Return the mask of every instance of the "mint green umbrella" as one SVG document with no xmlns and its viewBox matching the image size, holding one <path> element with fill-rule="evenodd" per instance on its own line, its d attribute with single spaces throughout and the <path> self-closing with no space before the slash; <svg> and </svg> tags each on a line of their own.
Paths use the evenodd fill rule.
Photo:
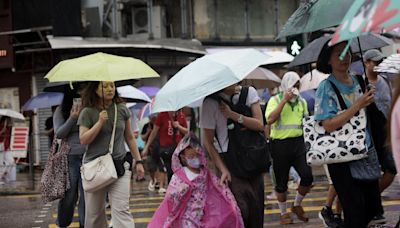
<svg viewBox="0 0 400 228">
<path fill-rule="evenodd" d="M 191 63 L 182 69 L 171 78 L 158 92 L 156 96 L 152 111 L 154 113 L 169 111 L 174 111 L 200 100 L 206 96 L 241 81 L 250 73 L 259 66 L 267 63 L 269 56 L 255 49 L 241 49 L 235 50 L 224 51 L 204 56 Z"/>
<path fill-rule="evenodd" d="M 276 39 L 288 36 L 302 33 L 311 32 L 330 27 L 338 25 L 341 21 L 347 11 L 354 1 L 355 0 L 312 0 L 307 3 L 301 5 L 290 17 L 282 29 Z"/>
<path fill-rule="evenodd" d="M 346 14 L 341 24 L 337 29 L 330 42 L 330 46 L 343 41 L 348 40 L 370 32 L 379 33 L 390 31 L 400 27 L 400 0 L 356 0 Z"/>
</svg>

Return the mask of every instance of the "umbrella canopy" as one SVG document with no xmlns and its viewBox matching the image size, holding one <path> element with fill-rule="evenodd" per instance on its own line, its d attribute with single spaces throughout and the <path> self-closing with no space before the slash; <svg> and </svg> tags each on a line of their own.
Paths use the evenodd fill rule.
<svg viewBox="0 0 400 228">
<path fill-rule="evenodd" d="M 281 80 L 276 74 L 269 70 L 261 67 L 257 67 L 256 69 L 252 71 L 249 75 L 245 77 L 241 84 L 244 85 L 250 85 L 256 88 L 256 89 L 269 88 L 274 88 L 280 85 L 281 81 Z"/>
<path fill-rule="evenodd" d="M 268 56 L 254 49 L 240 49 L 221 52 L 204 56 L 191 63 L 182 69 L 176 74 L 160 89 L 155 98 L 155 101 L 152 112 L 175 111 L 189 104 L 217 91 L 241 81 L 252 71 L 257 67 L 265 63 Z"/>
<path fill-rule="evenodd" d="M 124 99 L 128 102 L 151 102 L 151 98 L 146 95 L 145 93 L 138 89 L 130 85 L 126 85 L 126 86 L 117 87 L 117 92 L 118 92 L 120 97 Z"/>
<path fill-rule="evenodd" d="M 400 54 L 394 54 L 388 57 L 381 63 L 378 66 L 374 67 L 374 71 L 382 73 L 400 74 Z"/>
<path fill-rule="evenodd" d="M 329 74 L 325 74 L 315 69 L 314 69 L 301 77 L 300 82 L 300 91 L 304 91 L 308 90 L 315 89 L 319 86 L 320 82 L 321 82 L 329 76 Z"/>
<path fill-rule="evenodd" d="M 150 116 L 152 113 L 153 108 L 153 104 L 151 103 L 147 103 L 147 104 L 143 106 L 140 110 L 138 114 L 138 119 L 141 120 L 145 118 Z"/>
<path fill-rule="evenodd" d="M 160 89 L 160 88 L 153 86 L 142 86 L 138 88 L 139 90 L 143 91 L 146 95 L 150 97 L 154 97 Z"/>
<path fill-rule="evenodd" d="M 354 1 L 355 0 L 312 0 L 307 3 L 303 4 L 291 15 L 286 23 L 278 35 L 277 39 L 287 36 L 297 34 L 315 31 L 325 28 L 331 27 L 340 24 L 341 20 L 344 16 L 346 12 Z"/>
<path fill-rule="evenodd" d="M 399 0 L 356 0 L 347 12 L 332 38 L 330 45 L 333 45 L 342 41 L 351 39 L 357 37 L 362 34 L 365 34 L 369 32 L 374 32 L 378 33 L 390 31 L 400 27 L 400 5 Z"/>
<path fill-rule="evenodd" d="M 267 59 L 265 64 L 262 65 L 267 65 L 280 64 L 287 63 L 291 62 L 294 58 L 294 57 L 286 52 L 278 51 L 263 51 L 263 53 L 271 57 Z"/>
<path fill-rule="evenodd" d="M 153 70 L 152 68 L 142 61 L 131 57 L 123 57 L 99 52 L 99 53 L 92 54 L 72 59 L 62 61 L 50 70 L 45 77 L 51 82 L 66 81 L 118 81 L 132 79 L 155 77 L 159 77 L 158 73 Z"/>
<path fill-rule="evenodd" d="M 7 116 L 11 118 L 22 120 L 25 120 L 25 117 L 20 113 L 10 109 L 0 109 L 0 116 Z"/>
<path fill-rule="evenodd" d="M 49 108 L 53 106 L 56 106 L 62 103 L 64 97 L 64 93 L 52 92 L 42 92 L 37 95 L 31 98 L 23 105 L 22 109 L 23 111 L 27 111 L 32 110 L 38 108 Z"/>
<path fill-rule="evenodd" d="M 300 65 L 312 63 L 317 61 L 319 55 L 323 47 L 331 38 L 331 36 L 323 36 L 316 39 L 307 45 L 294 59 L 288 66 L 289 68 Z M 389 39 L 377 34 L 370 34 L 364 35 L 359 37 L 360 44 L 362 51 L 366 51 L 366 50 L 379 48 L 390 45 L 394 42 Z M 358 40 L 352 40 L 350 44 L 351 51 L 354 53 L 360 52 Z"/>
</svg>

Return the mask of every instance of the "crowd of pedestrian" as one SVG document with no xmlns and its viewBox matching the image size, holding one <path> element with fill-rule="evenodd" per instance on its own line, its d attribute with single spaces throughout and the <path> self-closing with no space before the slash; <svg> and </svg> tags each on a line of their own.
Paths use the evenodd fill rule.
<svg viewBox="0 0 400 228">
<path fill-rule="evenodd" d="M 314 110 L 310 114 L 307 102 L 300 94 L 300 75 L 291 70 L 283 75 L 279 91 L 271 97 L 262 110 L 258 93 L 255 88 L 236 84 L 231 85 L 206 97 L 198 114 L 191 108 L 149 115 L 149 120 L 140 130 L 139 138 L 145 143 L 140 153 L 134 135 L 139 129 L 132 129 L 132 114 L 119 96 L 113 82 L 90 82 L 82 88 L 65 89 L 63 103 L 55 109 L 51 124 L 46 121 L 47 131 L 54 130 L 54 137 L 65 141 L 69 144 L 68 164 L 70 187 L 58 204 L 57 226 L 66 227 L 71 224 L 77 204 L 80 227 L 107 227 L 106 204 L 111 206 L 111 223 L 113 227 L 134 227 L 133 219 L 129 209 L 129 202 L 132 170 L 136 171 L 139 180 L 144 177 L 144 163 L 150 178 L 147 190 L 166 196 L 150 222 L 148 227 L 264 227 L 264 176 L 269 167 L 274 190 L 268 198 L 277 198 L 280 213 L 279 224 L 284 225 L 292 224 L 295 218 L 307 223 L 309 219 L 301 203 L 312 189 L 313 183 L 312 169 L 307 162 L 307 148 L 304 137 L 303 118 L 313 115 L 327 133 L 341 128 L 362 111 L 366 111 L 368 123 L 365 128 L 366 150 L 376 156 L 378 160 L 369 164 L 381 170 L 381 176 L 368 181 L 361 180 L 354 176 L 353 169 L 357 161 L 352 161 L 323 164 L 329 186 L 326 203 L 318 215 L 326 227 L 366 227 L 371 224 L 385 222 L 381 194 L 393 181 L 400 166 L 400 151 L 398 146 L 400 125 L 399 103 L 400 79 L 395 83 L 385 75 L 374 70 L 385 59 L 380 51 L 373 49 L 364 53 L 365 74 L 357 76 L 349 73 L 349 68 L 352 61 L 352 52 L 346 51 L 343 59 L 339 58 L 348 43 L 343 42 L 332 46 L 325 44 L 319 55 L 316 67 L 318 71 L 329 75 L 316 89 Z M 82 165 L 108 153 L 108 148 L 113 148 L 112 156 L 118 177 L 114 182 L 93 192 L 84 190 L 80 171 Z M 248 160 L 240 154 L 248 152 L 236 141 L 238 132 L 251 135 L 261 136 L 266 143 L 259 145 L 253 155 L 256 159 L 253 167 L 248 167 Z M 288 211 L 287 196 L 290 175 L 295 182 L 296 196 Z M 2 135 L 9 131 L 6 119 L 1 119 L 0 140 L 4 141 L 1 147 L 6 147 L 10 144 Z M 249 144 L 257 142 L 252 138 L 241 137 Z M 215 173 L 209 168 L 208 161 L 216 167 Z M 201 136 L 197 130 L 197 122 L 201 130 Z M 269 156 L 265 160 L 260 151 Z M 261 162 L 263 167 L 259 168 L 256 162 Z M 335 199 L 337 207 L 333 211 Z M 375 117 L 372 121 L 370 115 Z"/>
</svg>

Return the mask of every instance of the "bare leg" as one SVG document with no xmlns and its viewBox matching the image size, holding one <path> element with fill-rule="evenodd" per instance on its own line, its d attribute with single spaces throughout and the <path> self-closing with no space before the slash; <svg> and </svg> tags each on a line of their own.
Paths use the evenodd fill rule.
<svg viewBox="0 0 400 228">
<path fill-rule="evenodd" d="M 381 193 L 388 187 L 390 186 L 393 181 L 395 177 L 395 175 L 386 171 L 382 176 L 380 180 L 379 181 L 379 188 Z"/>
</svg>

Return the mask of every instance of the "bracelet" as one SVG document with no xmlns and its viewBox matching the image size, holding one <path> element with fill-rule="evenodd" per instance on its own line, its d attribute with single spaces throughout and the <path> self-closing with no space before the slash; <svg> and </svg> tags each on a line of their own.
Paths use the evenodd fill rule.
<svg viewBox="0 0 400 228">
<path fill-rule="evenodd" d="M 143 160 L 138 160 L 134 162 L 137 164 L 142 164 L 143 166 Z"/>
</svg>

